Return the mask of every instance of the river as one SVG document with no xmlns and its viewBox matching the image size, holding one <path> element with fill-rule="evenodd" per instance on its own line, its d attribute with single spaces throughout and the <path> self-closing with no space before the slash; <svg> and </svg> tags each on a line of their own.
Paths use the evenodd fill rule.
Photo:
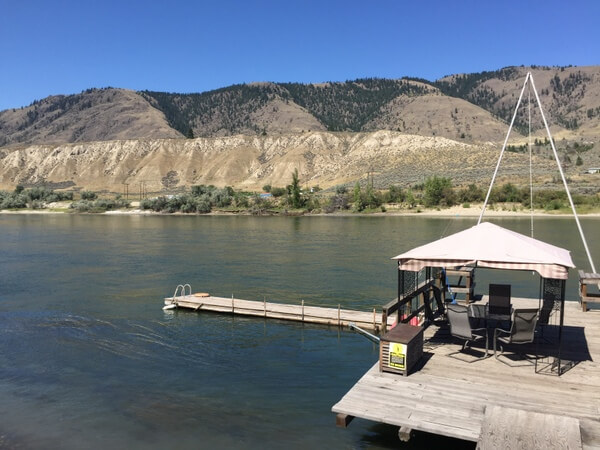
<svg viewBox="0 0 600 450">
<path fill-rule="evenodd" d="M 337 306 L 369 310 L 390 300 L 396 295 L 396 264 L 390 258 L 411 248 L 472 226 L 477 219 L 409 217 L 331 217 L 143 216 L 3 214 L 0 223 L 0 448 L 129 448 L 392 448 L 398 445 L 396 429 L 356 419 L 346 430 L 337 429 L 331 407 L 378 358 L 378 348 L 364 337 L 334 328 L 203 313 L 162 311 L 163 298 L 171 295 L 178 283 L 191 283 L 193 290 L 226 297 Z M 535 221 L 535 237 L 571 250 L 576 266 L 590 270 L 573 218 L 540 218 Z M 418 433 L 404 448 L 447 447 L 463 448 L 466 443 Z M 510 274 L 515 295 L 537 295 L 538 281 L 531 273 Z M 583 218 L 582 222 L 594 255 L 600 255 L 598 232 L 599 219 Z M 528 235 L 529 219 L 499 218 L 494 223 Z M 503 271 L 484 271 L 476 276 L 479 287 L 508 274 Z M 577 273 L 573 269 L 566 289 L 569 300 L 577 299 Z"/>
</svg>

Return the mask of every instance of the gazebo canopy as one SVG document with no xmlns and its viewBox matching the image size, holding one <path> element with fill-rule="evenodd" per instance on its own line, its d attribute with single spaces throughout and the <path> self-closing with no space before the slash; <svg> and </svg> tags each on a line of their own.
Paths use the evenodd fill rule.
<svg viewBox="0 0 600 450">
<path fill-rule="evenodd" d="M 452 267 L 469 264 L 475 264 L 480 267 L 516 270 L 532 270 L 538 272 L 543 278 L 568 279 L 568 268 L 574 267 L 569 251 L 503 228 L 488 222 L 484 222 L 465 230 L 416 248 L 392 258 L 399 261 L 399 270 L 418 271 L 425 267 Z"/>
</svg>

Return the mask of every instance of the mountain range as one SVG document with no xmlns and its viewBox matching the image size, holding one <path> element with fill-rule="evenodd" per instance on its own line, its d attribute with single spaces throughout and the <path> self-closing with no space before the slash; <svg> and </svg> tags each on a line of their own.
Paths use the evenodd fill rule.
<svg viewBox="0 0 600 450">
<path fill-rule="evenodd" d="M 0 147 L 18 144 L 48 144 L 125 139 L 200 137 L 215 137 L 238 135 L 278 135 L 317 131 L 344 131 L 357 132 L 387 130 L 422 136 L 439 136 L 466 142 L 500 141 L 504 137 L 527 72 L 532 72 L 540 98 L 555 136 L 586 139 L 600 136 L 600 66 L 576 67 L 509 67 L 494 71 L 448 76 L 433 82 L 421 79 L 359 79 L 351 81 L 313 84 L 260 82 L 236 85 L 197 94 L 182 94 L 148 91 L 133 91 L 115 88 L 90 89 L 76 95 L 57 95 L 38 100 L 26 107 L 0 111 Z M 515 124 L 515 134 L 527 134 L 527 109 L 521 108 Z M 538 109 L 534 106 L 532 120 L 534 130 L 543 127 Z"/>
<path fill-rule="evenodd" d="M 596 179 L 580 175 L 585 167 L 600 166 L 600 152 L 596 143 L 600 135 L 600 66 L 580 67 L 509 67 L 495 71 L 452 75 L 433 81 L 411 78 L 391 80 L 373 78 L 315 84 L 261 82 L 231 86 L 198 94 L 181 94 L 113 88 L 89 89 L 79 94 L 50 96 L 25 107 L 0 111 L 0 189 L 9 189 L 18 184 L 120 192 L 128 185 L 139 185 L 153 192 L 177 191 L 193 184 L 231 185 L 256 191 L 266 184 L 284 185 L 290 182 L 292 172 L 297 168 L 304 183 L 325 188 L 365 179 L 366 173 L 377 173 L 375 184 L 382 188 L 393 184 L 410 185 L 436 174 L 451 177 L 455 183 L 488 182 L 528 71 L 531 72 L 564 167 L 581 192 L 598 192 Z M 544 170 L 534 175 L 544 185 L 556 186 L 556 168 L 533 91 L 524 91 L 523 106 L 518 110 L 507 156 L 499 176 L 514 182 L 529 182 L 527 142 L 529 107 L 531 101 L 533 155 L 536 165 Z"/>
</svg>

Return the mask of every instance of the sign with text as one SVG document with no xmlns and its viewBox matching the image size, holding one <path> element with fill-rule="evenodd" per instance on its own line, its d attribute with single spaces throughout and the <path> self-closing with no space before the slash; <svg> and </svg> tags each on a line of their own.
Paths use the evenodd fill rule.
<svg viewBox="0 0 600 450">
<path fill-rule="evenodd" d="M 399 369 L 404 370 L 406 365 L 406 351 L 407 347 L 405 344 L 390 342 L 389 347 L 389 366 L 395 368 Z"/>
</svg>

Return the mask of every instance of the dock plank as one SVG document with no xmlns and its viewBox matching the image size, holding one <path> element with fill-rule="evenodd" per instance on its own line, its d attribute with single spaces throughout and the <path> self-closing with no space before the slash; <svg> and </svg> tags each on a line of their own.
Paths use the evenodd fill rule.
<svg viewBox="0 0 600 450">
<path fill-rule="evenodd" d="M 425 331 L 424 353 L 427 359 L 420 369 L 405 377 L 390 373 L 380 372 L 378 363 L 371 367 L 332 408 L 332 412 L 349 414 L 374 421 L 477 442 L 484 427 L 486 412 L 496 408 L 518 410 L 524 424 L 541 424 L 545 427 L 561 423 L 572 431 L 576 422 L 581 430 L 580 445 L 572 433 L 564 439 L 572 439 L 576 448 L 600 448 L 600 311 L 581 312 L 577 302 L 570 301 L 565 304 L 565 327 L 563 337 L 563 355 L 576 359 L 577 364 L 560 377 L 536 374 L 533 365 L 526 364 L 516 367 L 510 367 L 492 357 L 472 363 L 464 362 L 448 355 L 460 349 L 460 345 L 433 325 Z M 518 308 L 537 306 L 537 300 L 513 299 L 513 307 Z M 540 446 L 548 443 L 539 438 Z"/>
<path fill-rule="evenodd" d="M 520 448 L 539 449 L 562 448 L 572 450 L 582 449 L 582 444 L 579 420 L 574 418 L 535 412 L 528 412 L 521 410 L 493 405 L 495 406 L 487 407 L 480 437 L 478 441 L 478 450 L 503 450 L 507 448 Z"/>
</svg>

